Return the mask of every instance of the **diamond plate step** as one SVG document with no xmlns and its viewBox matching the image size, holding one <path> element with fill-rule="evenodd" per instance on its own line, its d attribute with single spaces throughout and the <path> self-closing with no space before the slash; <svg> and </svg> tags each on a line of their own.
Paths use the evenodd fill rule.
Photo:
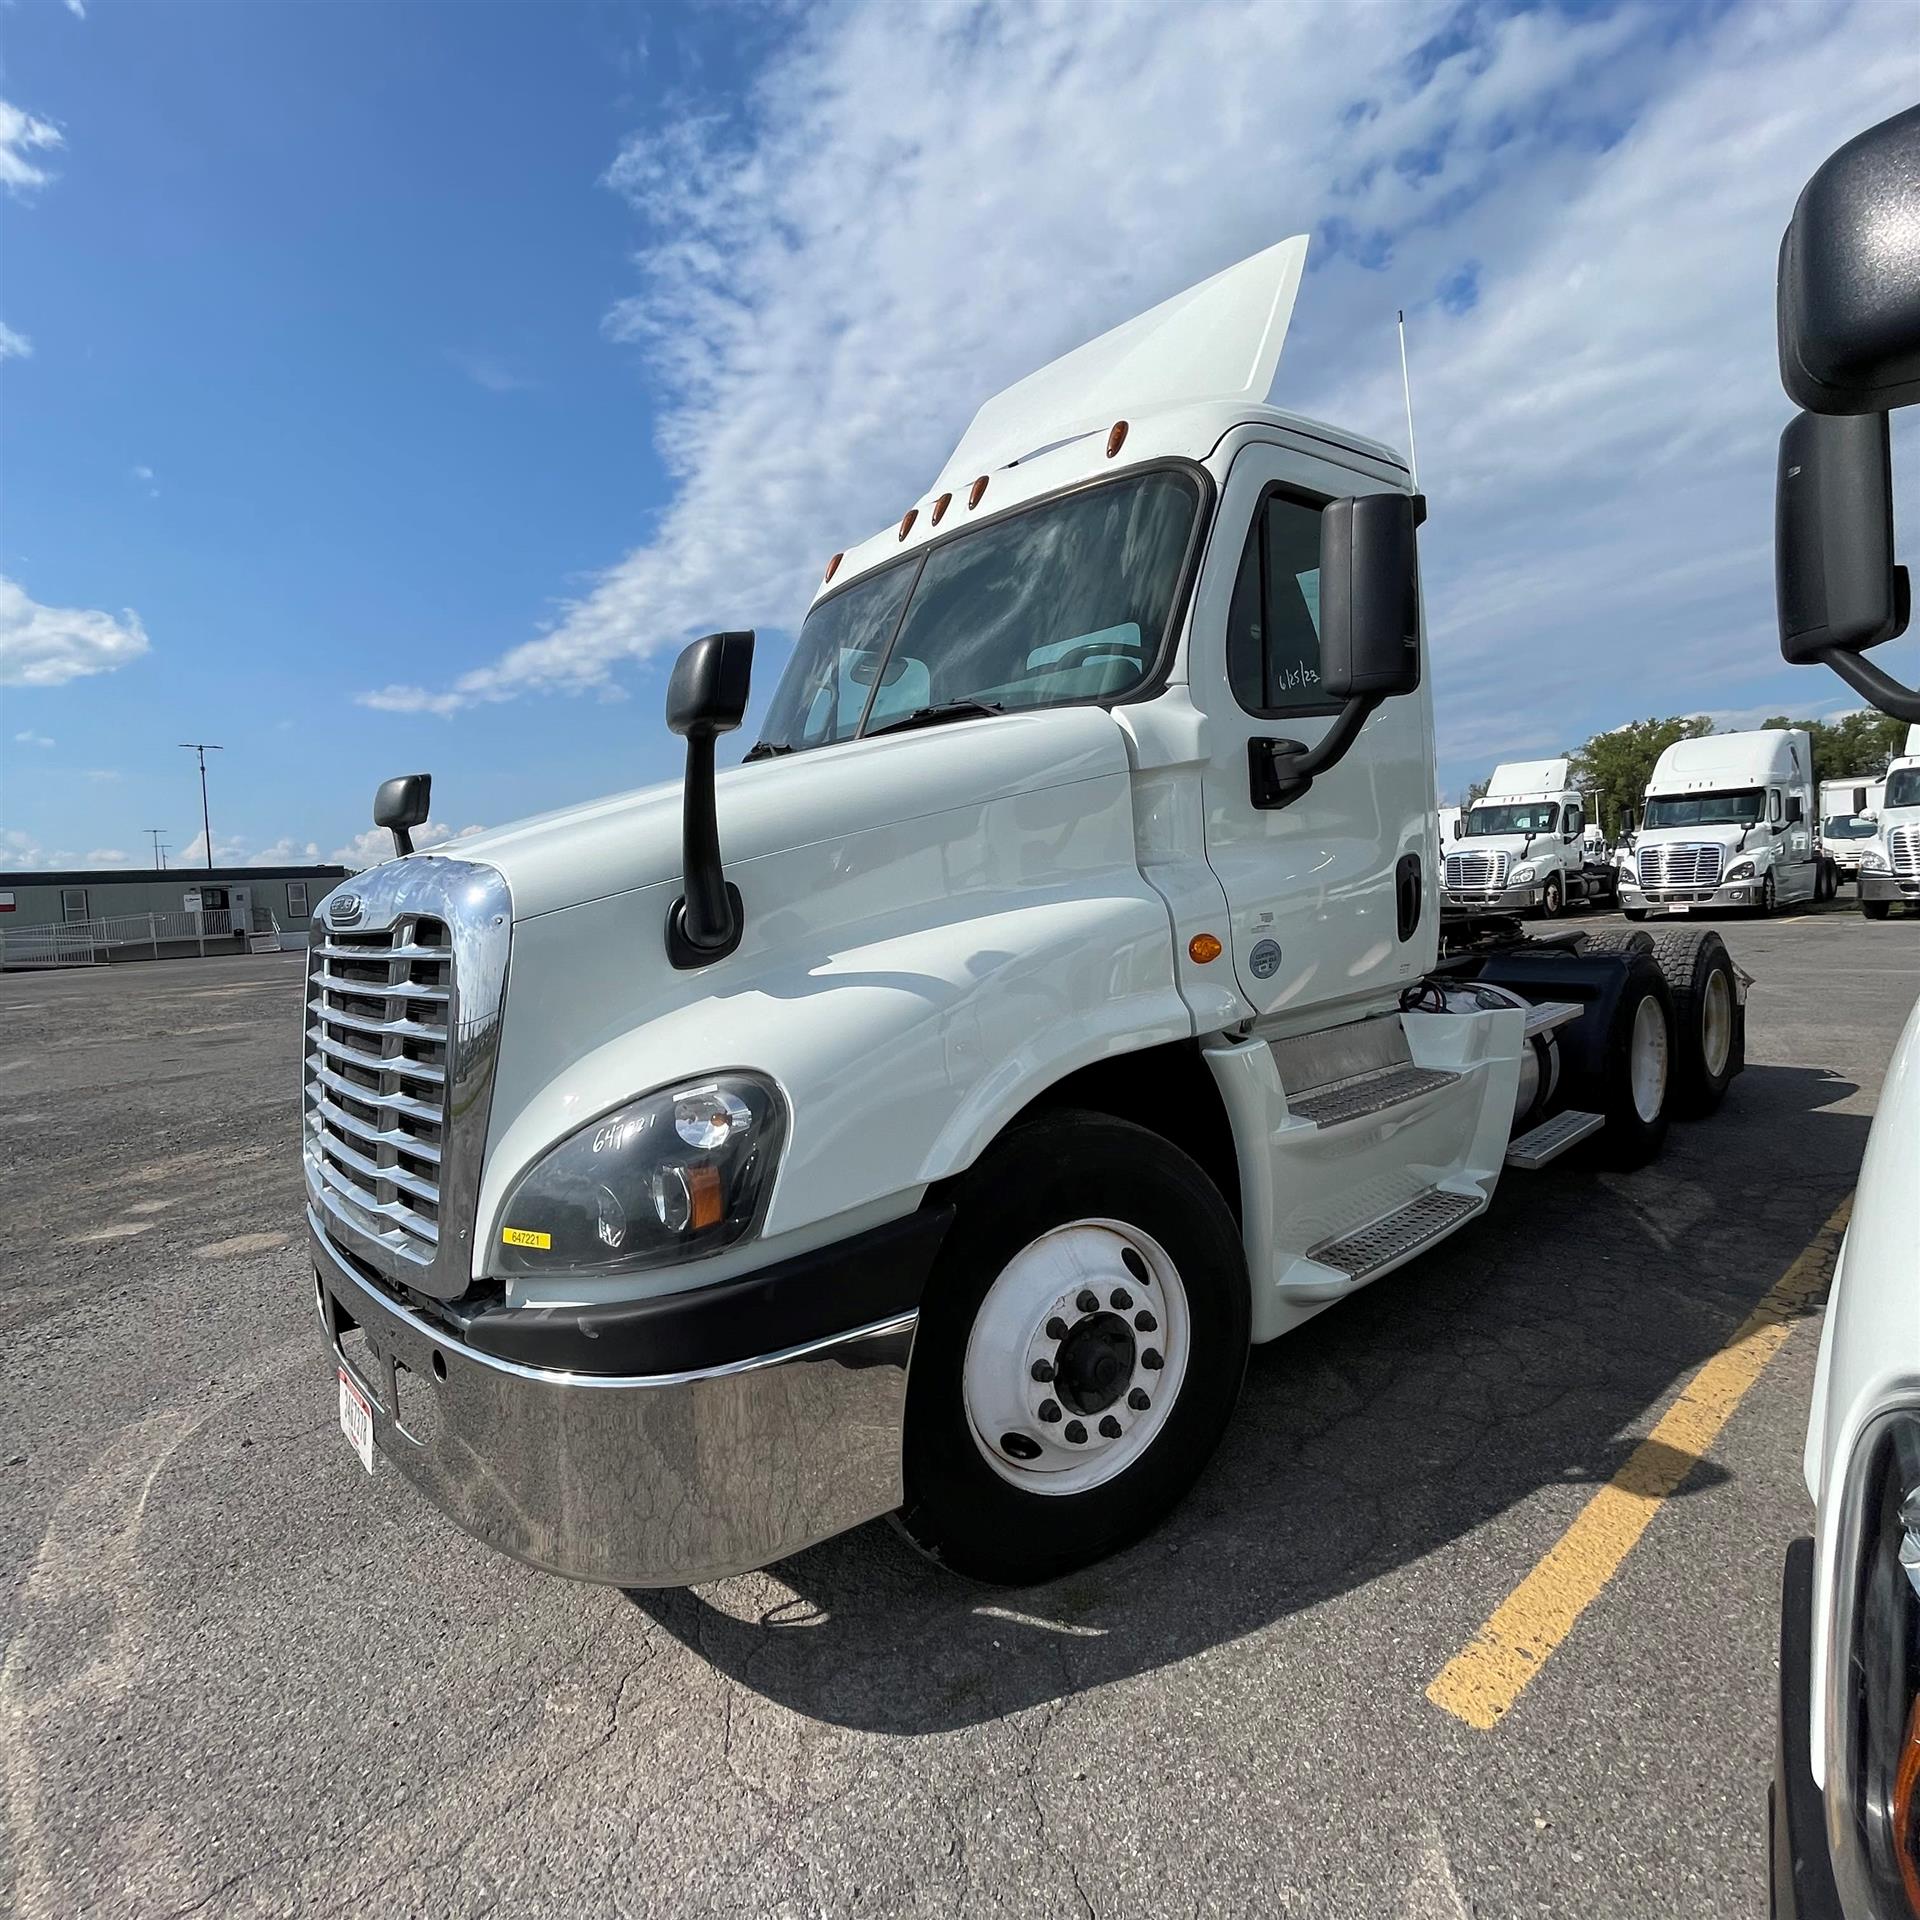
<svg viewBox="0 0 1920 1920">
<path fill-rule="evenodd" d="M 1289 1112 L 1296 1118 L 1324 1128 L 1377 1113 L 1458 1081 L 1460 1074 L 1402 1063 L 1336 1081 L 1289 1098 Z"/>
<path fill-rule="evenodd" d="M 1605 1115 L 1569 1108 L 1551 1117 L 1510 1142 L 1505 1158 L 1506 1165 L 1525 1171 L 1538 1170 L 1602 1128 L 1605 1123 Z"/>
<path fill-rule="evenodd" d="M 1485 1209 L 1486 1199 L 1432 1188 L 1386 1218 L 1345 1236 L 1322 1243 L 1308 1250 L 1307 1259 L 1344 1273 L 1358 1283 L 1448 1233 Z"/>
</svg>

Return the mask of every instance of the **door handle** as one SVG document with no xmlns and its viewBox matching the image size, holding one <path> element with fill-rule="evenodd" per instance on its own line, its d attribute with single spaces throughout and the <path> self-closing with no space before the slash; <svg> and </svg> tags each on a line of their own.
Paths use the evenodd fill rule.
<svg viewBox="0 0 1920 1920">
<path fill-rule="evenodd" d="M 1396 867 L 1395 882 L 1399 941 L 1405 943 L 1417 929 L 1421 917 L 1423 892 L 1421 859 L 1417 852 L 1401 856 Z"/>
</svg>

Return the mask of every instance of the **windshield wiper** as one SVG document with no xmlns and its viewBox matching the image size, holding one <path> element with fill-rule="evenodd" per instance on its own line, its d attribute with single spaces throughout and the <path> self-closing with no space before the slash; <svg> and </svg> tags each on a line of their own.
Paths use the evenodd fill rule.
<svg viewBox="0 0 1920 1920">
<path fill-rule="evenodd" d="M 952 720 L 1000 715 L 1008 710 L 1001 704 L 970 699 L 957 699 L 923 707 L 868 731 L 864 737 L 871 738 L 893 732 L 939 724 Z"/>
<path fill-rule="evenodd" d="M 791 753 L 795 750 L 792 744 L 759 741 L 743 757 L 742 764 Z"/>
</svg>

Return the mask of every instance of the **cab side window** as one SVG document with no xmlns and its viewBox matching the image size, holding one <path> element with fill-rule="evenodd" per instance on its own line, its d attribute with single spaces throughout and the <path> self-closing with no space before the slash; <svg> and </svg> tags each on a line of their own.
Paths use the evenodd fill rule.
<svg viewBox="0 0 1920 1920">
<path fill-rule="evenodd" d="M 1235 697 L 1246 711 L 1262 715 L 1332 710 L 1320 688 L 1319 590 L 1321 507 L 1284 493 L 1269 492 L 1254 516 L 1229 611 L 1226 650 L 1228 678 Z"/>
</svg>

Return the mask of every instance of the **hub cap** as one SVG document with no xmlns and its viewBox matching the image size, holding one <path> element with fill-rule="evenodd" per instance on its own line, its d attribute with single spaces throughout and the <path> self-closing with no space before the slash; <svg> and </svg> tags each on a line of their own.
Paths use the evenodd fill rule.
<svg viewBox="0 0 1920 1920">
<path fill-rule="evenodd" d="M 1649 995 L 1643 997 L 1636 1008 L 1630 1048 L 1629 1070 L 1631 1095 L 1638 1118 L 1647 1125 L 1657 1120 L 1664 1106 L 1668 1069 L 1668 1040 L 1666 1023 L 1657 1000 Z"/>
<path fill-rule="evenodd" d="M 1704 1064 L 1709 1077 L 1716 1080 L 1724 1073 L 1731 1050 L 1733 1026 L 1733 999 L 1727 976 L 1723 971 L 1716 970 L 1709 977 L 1703 998 L 1701 1039 Z"/>
<path fill-rule="evenodd" d="M 1178 1271 L 1158 1242 L 1135 1226 L 1091 1218 L 1053 1229 L 1020 1250 L 996 1278 L 976 1316 L 963 1365 L 963 1397 L 973 1439 L 999 1477 L 1030 1492 L 1053 1495 L 1078 1494 L 1117 1476 L 1143 1454 L 1167 1419 L 1184 1379 L 1189 1343 L 1189 1305 Z"/>
</svg>

